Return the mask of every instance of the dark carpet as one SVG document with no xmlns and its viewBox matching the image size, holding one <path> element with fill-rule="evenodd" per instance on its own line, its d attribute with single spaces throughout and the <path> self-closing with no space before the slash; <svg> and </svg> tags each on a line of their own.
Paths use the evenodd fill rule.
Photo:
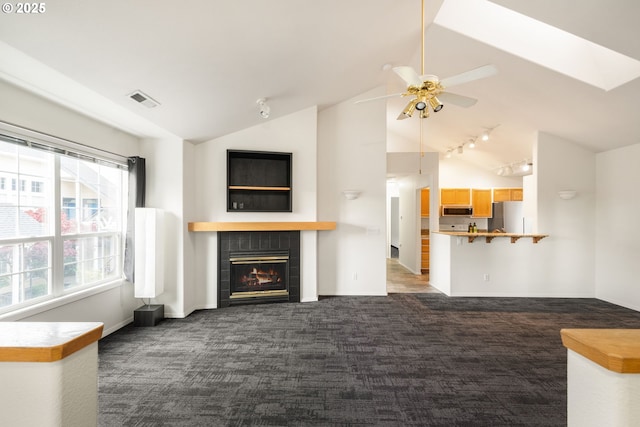
<svg viewBox="0 0 640 427">
<path fill-rule="evenodd" d="M 452 298 L 434 294 L 393 294 L 388 297 L 330 297 L 313 303 L 253 305 L 199 311 L 184 319 L 166 319 L 155 327 L 125 327 L 99 341 L 99 426 L 566 426 L 566 349 L 561 345 L 560 328 L 640 328 L 640 313 L 593 299 Z"/>
</svg>

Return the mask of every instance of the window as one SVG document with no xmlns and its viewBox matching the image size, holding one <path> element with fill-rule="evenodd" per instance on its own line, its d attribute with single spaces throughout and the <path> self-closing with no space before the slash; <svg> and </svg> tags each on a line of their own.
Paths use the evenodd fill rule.
<svg viewBox="0 0 640 427">
<path fill-rule="evenodd" d="M 0 190 L 5 190 L 6 188 L 6 178 L 4 177 L 0 177 Z"/>
<path fill-rule="evenodd" d="M 11 181 L 13 192 L 0 193 L 0 313 L 12 310 L 102 284 L 122 277 L 123 232 L 125 228 L 124 201 L 127 176 L 123 166 L 83 156 L 73 157 L 59 153 L 53 148 L 48 151 L 18 144 L 10 137 L 0 136 L 0 174 L 5 177 L 0 183 Z M 30 182 L 30 192 L 26 191 Z"/>
<path fill-rule="evenodd" d="M 32 181 L 31 184 L 31 191 L 35 193 L 41 193 L 45 190 L 43 188 L 44 186 L 44 182 L 38 181 Z"/>
</svg>

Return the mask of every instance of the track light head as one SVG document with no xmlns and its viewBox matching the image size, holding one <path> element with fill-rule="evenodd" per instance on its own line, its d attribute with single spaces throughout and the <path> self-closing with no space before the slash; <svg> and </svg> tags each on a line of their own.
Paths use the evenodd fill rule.
<svg viewBox="0 0 640 427">
<path fill-rule="evenodd" d="M 270 108 L 266 102 L 266 98 L 261 98 L 256 101 L 260 109 L 259 113 L 261 117 L 265 119 L 269 118 L 270 114 Z"/>
</svg>

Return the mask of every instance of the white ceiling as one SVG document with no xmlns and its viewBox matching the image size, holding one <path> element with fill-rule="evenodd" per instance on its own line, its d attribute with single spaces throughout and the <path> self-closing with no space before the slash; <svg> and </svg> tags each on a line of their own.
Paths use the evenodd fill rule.
<svg viewBox="0 0 640 427">
<path fill-rule="evenodd" d="M 163 0 L 112 0 L 105 2 L 58 0 L 46 3 L 47 11 L 40 15 L 1 14 L 0 19 L 0 77 L 141 135 L 148 134 L 149 123 L 192 142 L 201 142 L 261 123 L 255 100 L 267 97 L 272 119 L 315 105 L 322 109 L 384 84 L 390 93 L 403 91 L 403 82 L 391 71 L 382 71 L 383 64 L 408 65 L 420 70 L 420 0 L 192 0 L 180 3 Z M 455 87 L 451 91 L 480 100 L 468 110 L 451 105 L 423 120 L 425 149 L 443 152 L 496 125 L 491 141 L 472 150 L 465 149 L 465 158 L 488 169 L 531 157 L 531 147 L 538 130 L 564 137 L 597 152 L 640 142 L 637 101 L 640 97 L 640 78 L 607 92 L 433 23 L 443 0 L 427 0 L 425 72 L 445 78 L 486 64 L 497 65 L 498 75 Z M 636 0 L 492 0 L 498 4 L 640 60 L 640 3 Z M 395 141 L 388 151 L 417 150 L 420 118 L 395 121 L 407 99 L 388 100 L 390 140 Z M 126 97 L 138 88 L 160 102 L 160 106 L 149 110 Z M 478 15 L 476 26 L 487 25 Z M 549 44 L 550 55 L 559 53 Z"/>
</svg>

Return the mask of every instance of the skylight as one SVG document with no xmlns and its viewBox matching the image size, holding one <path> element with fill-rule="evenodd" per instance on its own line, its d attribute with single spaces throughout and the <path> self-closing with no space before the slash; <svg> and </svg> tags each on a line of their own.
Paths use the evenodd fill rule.
<svg viewBox="0 0 640 427">
<path fill-rule="evenodd" d="M 469 0 L 445 0 L 435 18 L 434 23 L 560 73 L 607 91 L 622 85 L 640 76 L 640 61 L 634 59 L 582 38 L 489 1 Z"/>
</svg>

